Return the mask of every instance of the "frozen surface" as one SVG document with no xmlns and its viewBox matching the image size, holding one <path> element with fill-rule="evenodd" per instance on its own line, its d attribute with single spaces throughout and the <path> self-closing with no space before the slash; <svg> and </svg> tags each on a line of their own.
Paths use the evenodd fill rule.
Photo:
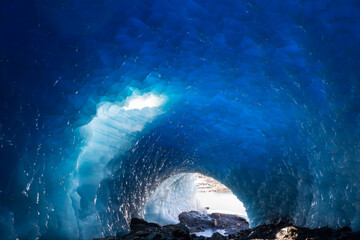
<svg viewBox="0 0 360 240">
<path fill-rule="evenodd" d="M 243 205 L 237 198 L 233 193 L 229 192 L 224 193 L 218 192 L 202 192 L 204 193 L 199 192 L 201 193 L 196 193 L 196 197 L 199 201 L 201 206 L 206 207 L 210 207 L 207 210 L 208 213 L 220 213 L 235 214 L 240 216 L 244 218 L 248 221 L 249 221 L 246 211 L 246 210 Z"/>
<path fill-rule="evenodd" d="M 183 212 L 194 211 L 205 213 L 212 213 L 216 212 L 223 213 L 236 214 L 243 217 L 248 220 L 246 211 L 243 205 L 232 192 L 211 192 L 197 189 L 197 185 L 201 181 L 205 181 L 207 180 L 199 179 L 195 173 L 180 173 L 172 176 L 162 182 L 150 196 L 145 209 L 144 217 L 146 221 L 153 222 L 163 225 L 170 224 L 174 224 L 179 222 L 178 215 Z M 205 207 L 211 208 L 205 211 Z"/>
<path fill-rule="evenodd" d="M 222 182 L 243 202 L 252 226 L 268 222 L 285 220 L 301 226 L 314 227 L 328 226 L 335 228 L 347 226 L 360 231 L 360 66 L 360 5 L 358 0 L 277 0 L 273 1 L 259 0 L 168 0 L 115 0 L 97 1 L 93 0 L 35 1 L 2 1 L 0 11 L 0 136 L 0 239 L 87 239 L 128 232 L 131 216 L 143 216 L 148 199 L 161 183 L 178 173 L 199 172 Z"/>
<path fill-rule="evenodd" d="M 150 197 L 146 206 L 144 218 L 146 221 L 153 222 L 163 225 L 179 223 L 178 217 L 180 213 L 195 210 L 193 211 L 205 212 L 205 210 L 200 203 L 197 198 L 196 191 L 196 184 L 195 186 L 196 176 L 193 174 L 177 174 L 167 179 L 163 182 L 161 184 Z"/>
<path fill-rule="evenodd" d="M 113 103 L 105 102 L 98 108 L 96 116 L 86 125 L 80 129 L 86 137 L 86 143 L 83 147 L 76 162 L 76 167 L 71 175 L 73 176 L 70 187 L 69 193 L 71 198 L 71 202 L 75 211 L 79 217 L 78 222 L 81 237 L 82 235 L 89 240 L 95 233 L 89 230 L 89 225 L 91 226 L 97 221 L 96 204 L 96 192 L 101 182 L 109 173 L 105 169 L 108 164 L 115 156 L 120 157 L 131 148 L 131 144 L 134 140 L 134 135 L 138 132 L 142 131 L 145 125 L 162 112 L 157 108 L 164 103 L 164 97 L 148 93 L 140 95 L 135 92 L 121 103 Z"/>
<path fill-rule="evenodd" d="M 201 232 L 196 232 L 195 234 L 198 236 L 210 237 L 215 233 L 217 232 L 223 235 L 227 235 L 225 234 L 225 230 L 217 230 L 215 231 L 211 229 L 207 229 Z"/>
</svg>

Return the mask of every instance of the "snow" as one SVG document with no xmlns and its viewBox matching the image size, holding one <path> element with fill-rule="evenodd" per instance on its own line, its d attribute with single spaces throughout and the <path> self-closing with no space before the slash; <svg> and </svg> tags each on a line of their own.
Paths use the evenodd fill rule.
<svg viewBox="0 0 360 240">
<path fill-rule="evenodd" d="M 198 236 L 210 237 L 215 233 L 217 232 L 223 235 L 223 236 L 226 235 L 225 232 L 225 230 L 221 229 L 217 230 L 207 229 L 206 230 L 199 232 L 194 233 Z"/>
<path fill-rule="evenodd" d="M 247 215 L 246 210 L 243 205 L 237 198 L 233 193 L 229 192 L 224 193 L 218 192 L 197 192 L 197 198 L 200 202 L 200 205 L 204 207 L 210 207 L 207 210 L 208 213 L 221 213 L 234 214 L 244 218 L 249 222 L 249 219 Z"/>
</svg>

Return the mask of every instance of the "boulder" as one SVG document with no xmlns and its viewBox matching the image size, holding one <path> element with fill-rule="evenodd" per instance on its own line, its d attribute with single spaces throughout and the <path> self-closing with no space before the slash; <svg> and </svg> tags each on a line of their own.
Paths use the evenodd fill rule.
<svg viewBox="0 0 360 240">
<path fill-rule="evenodd" d="M 205 214 L 195 211 L 188 212 L 184 212 L 179 215 L 179 221 L 190 229 L 190 232 L 199 232 L 203 231 L 207 229 L 216 230 L 224 229 L 226 232 L 226 234 L 231 234 L 249 228 L 249 224 L 245 219 L 240 217 L 236 215 L 219 213 Z"/>
</svg>

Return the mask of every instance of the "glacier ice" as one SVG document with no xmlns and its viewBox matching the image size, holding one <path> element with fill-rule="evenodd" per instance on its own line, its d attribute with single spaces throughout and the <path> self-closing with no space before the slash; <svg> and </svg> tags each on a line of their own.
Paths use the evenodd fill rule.
<svg viewBox="0 0 360 240">
<path fill-rule="evenodd" d="M 90 239 L 96 232 L 89 231 L 88 228 L 96 224 L 98 220 L 96 209 L 96 192 L 101 182 L 106 176 L 106 166 L 115 156 L 119 157 L 131 148 L 131 144 L 134 139 L 135 132 L 141 132 L 147 123 L 151 121 L 162 112 L 157 108 L 165 102 L 165 96 L 158 96 L 151 93 L 147 93 L 140 95 L 135 92 L 123 101 L 125 103 L 115 103 L 103 102 L 98 108 L 96 116 L 87 124 L 80 129 L 85 137 L 86 142 L 76 161 L 76 166 L 74 170 L 71 174 L 73 176 L 72 183 L 68 190 L 77 219 L 80 234 L 83 238 Z"/>
<path fill-rule="evenodd" d="M 128 232 L 131 217 L 143 217 L 153 193 L 160 191 L 159 186 L 178 174 L 199 172 L 222 182 L 244 203 L 252 226 L 269 222 L 285 220 L 301 226 L 339 228 L 347 226 L 360 231 L 360 92 L 359 69 L 360 6 L 358 0 L 301 0 L 252 1 L 180 0 L 89 1 L 78 0 L 57 2 L 44 0 L 3 2 L 0 11 L 0 167 L 0 239 L 85 239 Z"/>
<path fill-rule="evenodd" d="M 248 220 L 247 214 L 241 202 L 230 192 L 214 192 L 215 186 L 215 182 L 208 182 L 207 185 L 201 185 L 200 189 L 196 188 L 200 182 L 206 180 L 199 180 L 199 179 L 196 173 L 179 173 L 181 174 L 176 174 L 162 181 L 161 183 L 150 196 L 146 204 L 144 212 L 144 219 L 149 222 L 154 222 L 163 225 L 179 223 L 179 214 L 183 212 L 196 211 L 206 214 L 215 213 L 225 213 L 238 215 Z M 210 208 L 205 210 L 205 207 L 209 207 Z M 209 188 L 214 187 L 213 190 Z"/>
<path fill-rule="evenodd" d="M 151 222 L 155 222 L 162 225 L 170 224 L 174 224 L 179 222 L 178 217 L 180 213 L 194 210 L 195 211 L 204 212 L 204 208 L 201 206 L 199 201 L 196 196 L 196 187 L 195 182 L 197 178 L 195 174 L 183 173 L 174 175 L 163 181 L 151 195 L 148 199 L 144 214 L 144 220 Z"/>
</svg>

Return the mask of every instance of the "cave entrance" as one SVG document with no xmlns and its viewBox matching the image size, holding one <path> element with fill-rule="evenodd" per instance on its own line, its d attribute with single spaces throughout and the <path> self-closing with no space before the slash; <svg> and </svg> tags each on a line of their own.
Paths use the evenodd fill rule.
<svg viewBox="0 0 360 240">
<path fill-rule="evenodd" d="M 224 185 L 213 178 L 197 173 L 182 173 L 174 175 L 163 181 L 151 195 L 145 208 L 144 219 L 149 222 L 154 222 L 161 225 L 174 224 L 181 222 L 189 227 L 190 231 L 199 235 L 208 236 L 217 231 L 225 235 L 240 230 L 245 229 L 249 227 L 249 220 L 245 209 L 242 202 Z"/>
<path fill-rule="evenodd" d="M 210 177 L 198 173 L 194 173 L 197 178 L 195 183 L 197 190 L 196 196 L 199 201 L 201 206 L 203 206 L 208 213 L 214 213 L 216 212 L 221 213 L 234 214 L 243 217 L 248 221 L 248 218 L 246 210 L 242 202 L 232 193 L 230 189 L 218 181 Z"/>
</svg>

